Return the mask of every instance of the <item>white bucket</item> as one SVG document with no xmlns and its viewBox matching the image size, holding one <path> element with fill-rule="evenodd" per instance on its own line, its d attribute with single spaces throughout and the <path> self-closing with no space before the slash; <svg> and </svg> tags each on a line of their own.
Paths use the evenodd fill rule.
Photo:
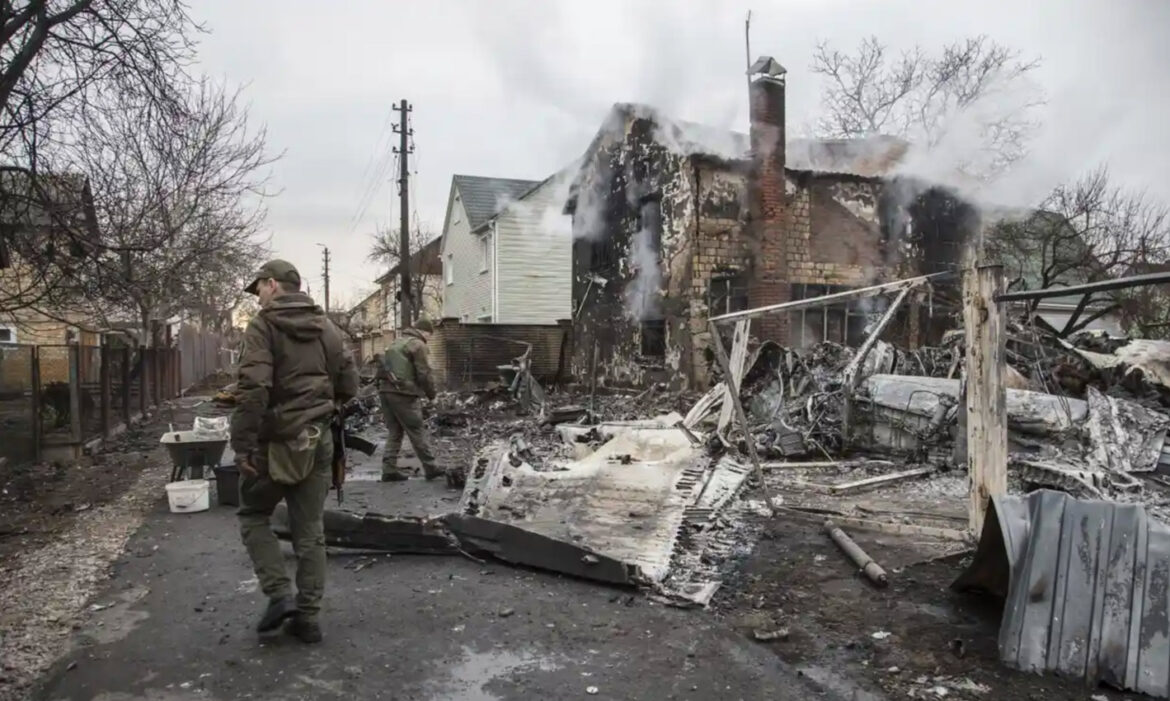
<svg viewBox="0 0 1170 701">
<path fill-rule="evenodd" d="M 167 483 L 166 488 L 171 513 L 189 513 L 209 510 L 210 500 L 209 480 L 203 479 Z"/>
</svg>

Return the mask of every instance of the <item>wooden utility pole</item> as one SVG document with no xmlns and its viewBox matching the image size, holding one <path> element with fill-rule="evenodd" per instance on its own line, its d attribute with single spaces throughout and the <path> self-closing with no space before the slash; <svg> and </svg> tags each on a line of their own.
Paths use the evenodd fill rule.
<svg viewBox="0 0 1170 701">
<path fill-rule="evenodd" d="M 327 314 L 330 310 L 330 249 L 326 246 L 322 246 L 323 250 L 323 272 L 324 294 L 324 308 Z"/>
<path fill-rule="evenodd" d="M 409 113 L 413 110 L 406 100 L 401 100 L 400 105 L 392 109 L 400 113 L 400 123 L 394 126 L 394 131 L 400 135 L 400 145 L 394 150 L 400 156 L 399 188 L 400 210 L 399 276 L 400 328 L 404 328 L 412 324 L 410 262 L 409 230 L 410 226 L 409 191 L 409 156 L 413 151 L 410 141 L 413 131 L 410 127 Z"/>
<path fill-rule="evenodd" d="M 1003 318 L 997 298 L 1005 289 L 1002 266 L 981 266 L 965 270 L 963 282 L 963 313 L 966 338 L 965 407 L 966 414 L 967 462 L 969 481 L 969 527 L 977 538 L 981 535 L 990 497 L 1007 493 L 1007 433 L 1006 394 L 1003 377 L 1006 360 Z"/>
</svg>

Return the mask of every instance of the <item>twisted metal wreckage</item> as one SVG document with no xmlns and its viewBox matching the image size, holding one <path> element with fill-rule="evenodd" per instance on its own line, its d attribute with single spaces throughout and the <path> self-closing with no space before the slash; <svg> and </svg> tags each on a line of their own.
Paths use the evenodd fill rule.
<svg viewBox="0 0 1170 701">
<path fill-rule="evenodd" d="M 707 605 L 718 588 L 728 556 L 750 547 L 760 522 L 750 516 L 802 512 L 772 495 L 777 471 L 803 467 L 866 467 L 868 477 L 835 484 L 800 484 L 833 497 L 919 480 L 966 465 L 970 484 L 970 529 L 962 530 L 832 516 L 831 537 L 881 585 L 887 574 L 839 530 L 841 526 L 960 539 L 982 534 L 978 555 L 955 587 L 994 591 L 1006 597 L 1000 653 L 1006 663 L 1025 670 L 1052 670 L 1167 697 L 1170 654 L 1170 582 L 1155 565 L 1166 528 L 1149 517 L 1170 513 L 1170 413 L 1170 343 L 1084 334 L 1066 340 L 1034 323 L 1003 325 L 998 304 L 1015 299 L 994 282 L 998 269 L 979 269 L 964 280 L 965 330 L 947 333 L 940 346 L 904 351 L 879 339 L 907 299 L 926 292 L 948 274 L 925 276 L 714 317 L 708 322 L 722 379 L 683 416 L 673 413 L 638 421 L 598 422 L 593 411 L 577 406 L 551 410 L 520 358 L 506 374 L 510 392 L 545 424 L 558 423 L 559 447 L 544 455 L 518 434 L 483 448 L 469 469 L 458 512 L 422 520 L 330 512 L 325 525 L 332 545 L 394 551 L 486 556 L 613 584 L 642 586 L 676 605 Z M 866 340 L 855 350 L 827 342 L 796 352 L 771 342 L 751 343 L 751 319 L 880 295 L 895 298 L 870 324 Z M 1060 612 L 1079 587 L 1108 602 L 1073 630 Z M 1069 498 L 1008 496 L 1008 474 L 1015 490 L 1058 489 Z M 720 324 L 735 324 L 730 354 L 717 333 Z M 1092 559 L 1071 557 L 1087 537 L 1098 555 Z M 1115 593 L 1137 582 L 1142 590 L 1118 604 Z M 742 498 L 748 483 L 763 491 L 763 501 Z"/>
</svg>

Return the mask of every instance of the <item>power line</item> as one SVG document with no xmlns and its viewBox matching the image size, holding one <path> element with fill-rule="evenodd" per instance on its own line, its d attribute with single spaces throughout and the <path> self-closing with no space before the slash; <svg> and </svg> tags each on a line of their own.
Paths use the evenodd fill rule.
<svg viewBox="0 0 1170 701">
<path fill-rule="evenodd" d="M 350 218 L 349 229 L 351 233 L 354 228 L 368 206 L 368 201 L 372 195 L 371 190 L 375 190 L 380 177 L 376 173 L 384 172 L 387 160 L 391 152 L 389 148 L 391 144 L 389 138 L 394 111 L 390 110 L 387 114 L 378 137 L 368 159 L 361 178 L 361 195 L 358 200 L 354 215 Z"/>
</svg>

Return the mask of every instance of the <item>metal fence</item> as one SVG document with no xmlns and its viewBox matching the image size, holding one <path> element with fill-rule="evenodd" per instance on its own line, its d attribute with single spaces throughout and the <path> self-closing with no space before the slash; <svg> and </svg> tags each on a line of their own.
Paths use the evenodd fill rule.
<svg viewBox="0 0 1170 701">
<path fill-rule="evenodd" d="M 0 453 L 0 457 L 18 465 L 39 460 L 43 446 L 80 446 L 96 438 L 108 437 L 118 425 L 128 425 L 134 417 L 167 400 L 180 396 L 184 390 L 208 377 L 229 369 L 232 357 L 219 336 L 184 327 L 176 341 L 175 347 L 155 348 L 67 345 L 0 345 Z"/>
<path fill-rule="evenodd" d="M 40 423 L 35 420 L 34 378 L 31 372 L 35 347 L 6 345 L 0 347 L 0 437 L 0 457 L 19 464 L 35 461 L 39 452 L 37 432 Z"/>
</svg>

